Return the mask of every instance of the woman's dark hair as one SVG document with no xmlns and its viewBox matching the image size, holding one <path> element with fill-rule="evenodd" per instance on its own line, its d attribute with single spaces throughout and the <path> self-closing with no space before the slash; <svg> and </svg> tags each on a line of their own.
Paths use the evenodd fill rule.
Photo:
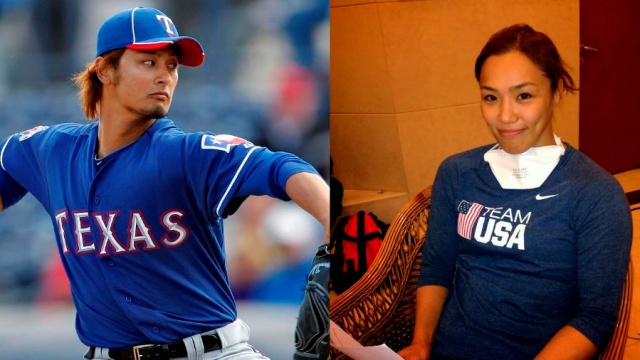
<svg viewBox="0 0 640 360">
<path fill-rule="evenodd" d="M 492 35 L 481 51 L 475 62 L 475 74 L 476 80 L 479 80 L 482 67 L 487 58 L 494 55 L 500 55 L 512 51 L 516 51 L 520 52 L 526 56 L 537 66 L 544 72 L 545 76 L 549 78 L 551 83 L 551 87 L 554 92 L 557 90 L 559 82 L 562 82 L 564 91 L 572 93 L 578 90 L 573 79 L 567 70 L 567 66 L 561 58 L 553 42 L 546 34 L 537 31 L 527 24 L 517 24 L 504 28 Z"/>
</svg>

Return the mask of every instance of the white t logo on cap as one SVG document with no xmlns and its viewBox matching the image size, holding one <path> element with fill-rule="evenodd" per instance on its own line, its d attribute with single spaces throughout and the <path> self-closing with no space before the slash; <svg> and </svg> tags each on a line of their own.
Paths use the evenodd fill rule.
<svg viewBox="0 0 640 360">
<path fill-rule="evenodd" d="M 176 35 L 173 31 L 171 25 L 173 25 L 173 23 L 171 19 L 168 16 L 164 15 L 156 15 L 157 19 L 160 21 L 164 22 L 166 29 L 167 33 L 170 35 L 174 36 Z"/>
</svg>

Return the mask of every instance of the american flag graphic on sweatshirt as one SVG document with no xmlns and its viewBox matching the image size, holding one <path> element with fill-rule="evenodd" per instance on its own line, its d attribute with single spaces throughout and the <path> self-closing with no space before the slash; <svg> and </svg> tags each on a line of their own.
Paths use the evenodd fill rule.
<svg viewBox="0 0 640 360">
<path fill-rule="evenodd" d="M 459 211 L 457 230 L 458 234 L 466 239 L 471 239 L 472 230 L 475 223 L 483 207 L 482 205 L 475 203 L 471 203 L 465 200 L 462 200 L 458 207 L 458 213 Z"/>
</svg>

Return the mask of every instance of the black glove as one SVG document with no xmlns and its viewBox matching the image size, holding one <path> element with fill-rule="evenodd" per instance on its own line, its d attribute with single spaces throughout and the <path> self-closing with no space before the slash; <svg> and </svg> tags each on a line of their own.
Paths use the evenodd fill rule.
<svg viewBox="0 0 640 360">
<path fill-rule="evenodd" d="M 296 326 L 295 339 L 295 352 L 293 358 L 295 360 L 307 360 L 314 359 L 327 360 L 329 353 L 329 292 L 328 292 L 330 272 L 330 262 L 329 245 L 324 244 L 318 247 L 317 252 L 313 260 L 307 283 L 304 289 L 305 295 L 300 308 Z"/>
</svg>

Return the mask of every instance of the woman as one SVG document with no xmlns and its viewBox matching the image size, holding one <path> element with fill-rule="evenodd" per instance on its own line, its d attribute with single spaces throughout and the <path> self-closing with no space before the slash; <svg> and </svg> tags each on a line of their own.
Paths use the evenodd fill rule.
<svg viewBox="0 0 640 360">
<path fill-rule="evenodd" d="M 448 158 L 440 166 L 433 187 L 431 211 L 417 298 L 415 331 L 412 344 L 398 353 L 405 359 L 589 359 L 605 347 L 615 325 L 622 287 L 628 264 L 632 233 L 629 207 L 622 189 L 613 177 L 570 145 L 560 141 L 553 131 L 553 110 L 564 94 L 577 90 L 553 42 L 544 34 L 526 25 L 514 25 L 501 30 L 491 37 L 476 60 L 475 71 L 481 94 L 481 113 L 497 144 L 477 148 Z"/>
</svg>

